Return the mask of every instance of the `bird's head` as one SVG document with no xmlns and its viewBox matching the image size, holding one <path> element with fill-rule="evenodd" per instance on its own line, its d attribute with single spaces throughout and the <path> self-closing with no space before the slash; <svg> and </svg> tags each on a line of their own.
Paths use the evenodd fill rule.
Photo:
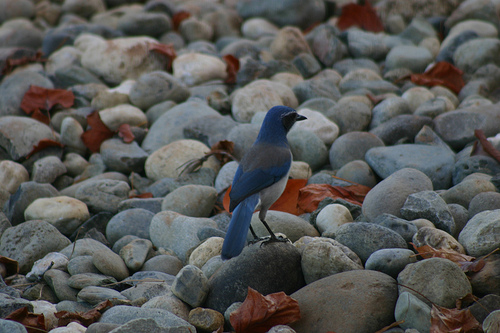
<svg viewBox="0 0 500 333">
<path fill-rule="evenodd" d="M 265 126 L 272 127 L 282 125 L 283 129 L 284 129 L 286 134 L 297 121 L 301 121 L 307 119 L 305 116 L 298 114 L 296 110 L 286 106 L 273 106 L 267 113 L 262 126 L 264 128 Z"/>
</svg>

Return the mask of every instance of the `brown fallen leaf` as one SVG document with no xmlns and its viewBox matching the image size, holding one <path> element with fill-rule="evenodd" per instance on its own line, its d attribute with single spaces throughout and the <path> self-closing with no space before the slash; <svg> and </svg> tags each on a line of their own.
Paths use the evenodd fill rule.
<svg viewBox="0 0 500 333">
<path fill-rule="evenodd" d="M 431 86 L 429 87 L 440 85 L 448 88 L 457 94 L 458 94 L 465 84 L 465 83 L 462 77 L 463 73 L 460 69 L 447 62 L 442 61 L 437 63 L 429 69 L 421 74 L 411 74 L 410 78 L 413 83 L 420 85 Z"/>
<path fill-rule="evenodd" d="M 125 143 L 131 143 L 135 138 L 134 134 L 132 132 L 129 124 L 121 124 L 118 129 L 118 133 L 119 137 L 121 137 Z"/>
<path fill-rule="evenodd" d="M 5 64 L 1 71 L 1 75 L 7 75 L 13 71 L 15 67 L 20 66 L 22 66 L 31 63 L 41 63 L 47 61 L 47 59 L 42 57 L 44 56 L 43 55 L 41 51 L 37 51 L 36 53 L 30 56 L 25 56 L 18 58 L 10 58 L 6 59 Z"/>
<path fill-rule="evenodd" d="M 24 95 L 20 106 L 22 110 L 33 118 L 38 120 L 46 124 L 50 124 L 50 115 L 49 111 L 57 104 L 67 108 L 72 106 L 74 102 L 74 96 L 72 92 L 64 89 L 50 89 L 32 85 Z"/>
<path fill-rule="evenodd" d="M 486 137 L 484 133 L 481 129 L 475 129 L 474 133 L 475 137 L 479 140 L 480 146 L 475 142 L 474 145 L 473 149 L 471 153 L 471 157 L 473 155 L 480 154 L 480 150 L 479 146 L 482 150 L 488 156 L 490 156 L 500 163 L 500 153 Z"/>
<path fill-rule="evenodd" d="M 28 333 L 35 333 L 46 332 L 45 319 L 43 314 L 37 314 L 28 312 L 28 307 L 24 307 L 16 310 L 12 312 L 3 319 L 15 321 L 22 324 L 26 329 Z"/>
<path fill-rule="evenodd" d="M 380 32 L 384 30 L 382 23 L 379 18 L 377 14 L 375 9 L 373 8 L 368 0 L 366 0 L 364 5 L 360 5 L 352 3 L 346 5 L 341 8 L 342 11 L 337 23 L 338 29 L 344 30 L 352 26 L 357 26 L 367 31 L 376 32 Z"/>
<path fill-rule="evenodd" d="M 246 299 L 239 308 L 230 315 L 230 320 L 231 324 L 237 333 L 265 333 L 272 327 L 276 325 L 285 325 L 296 321 L 300 319 L 300 309 L 297 301 L 282 292 L 275 293 L 265 296 L 248 286 L 248 293 Z"/>
<path fill-rule="evenodd" d="M 414 243 L 410 243 L 421 257 L 425 259 L 437 257 L 442 258 L 448 259 L 454 262 L 468 262 L 473 261 L 476 257 L 469 256 L 450 249 L 443 248 L 439 249 L 434 248 L 428 245 L 424 245 L 418 248 Z"/>
<path fill-rule="evenodd" d="M 100 303 L 90 310 L 85 312 L 77 312 L 59 311 L 54 314 L 58 320 L 58 326 L 67 326 L 70 322 L 75 322 L 79 323 L 84 326 L 87 327 L 93 323 L 98 321 L 102 315 L 103 311 L 113 306 L 110 300 L 107 300 Z"/>
<path fill-rule="evenodd" d="M 471 313 L 469 309 L 447 309 L 433 304 L 431 311 L 431 324 L 430 333 L 479 333 L 483 332 L 481 324 L 479 323 Z"/>
<path fill-rule="evenodd" d="M 102 142 L 110 138 L 114 135 L 114 132 L 107 127 L 102 121 L 98 111 L 94 111 L 87 116 L 87 123 L 90 128 L 81 135 L 82 140 L 86 146 L 93 152 L 99 152 Z"/>
<path fill-rule="evenodd" d="M 155 52 L 159 53 L 167 58 L 166 71 L 171 72 L 172 70 L 172 65 L 173 61 L 176 57 L 176 52 L 174 47 L 173 44 L 149 43 L 149 50 Z"/>
<path fill-rule="evenodd" d="M 31 157 L 32 155 L 49 147 L 58 147 L 63 148 L 64 146 L 63 144 L 54 140 L 50 139 L 41 139 L 38 143 L 37 145 L 33 146 L 33 149 L 27 154 L 25 158 L 27 159 Z"/>
<path fill-rule="evenodd" d="M 191 17 L 191 13 L 190 13 L 186 11 L 180 11 L 175 14 L 174 14 L 172 18 L 173 28 L 177 32 L 181 23 L 181 22 L 190 17 Z"/>
<path fill-rule="evenodd" d="M 129 198 L 141 198 L 143 199 L 152 198 L 154 197 L 152 193 L 150 192 L 146 192 L 139 194 L 130 196 Z"/>
<path fill-rule="evenodd" d="M 239 59 L 234 56 L 230 54 L 228 54 L 223 56 L 223 59 L 226 63 L 226 67 L 227 77 L 224 82 L 224 83 L 229 84 L 234 84 L 236 83 L 236 79 L 237 73 L 240 67 L 240 64 Z"/>
<path fill-rule="evenodd" d="M 15 260 L 8 257 L 2 256 L 0 254 L 0 265 L 2 265 L 2 269 L 0 271 L 3 274 L 0 274 L 3 278 L 10 276 L 15 275 L 19 273 L 19 266 L 18 261 Z"/>
<path fill-rule="evenodd" d="M 299 212 L 303 213 L 312 212 L 317 209 L 320 202 L 328 197 L 335 198 L 333 199 L 339 198 L 354 204 L 361 206 L 367 193 L 369 192 L 370 188 L 366 186 L 358 184 L 347 186 L 334 186 L 327 184 L 310 184 L 301 189 L 300 189 L 298 201 Z"/>
</svg>

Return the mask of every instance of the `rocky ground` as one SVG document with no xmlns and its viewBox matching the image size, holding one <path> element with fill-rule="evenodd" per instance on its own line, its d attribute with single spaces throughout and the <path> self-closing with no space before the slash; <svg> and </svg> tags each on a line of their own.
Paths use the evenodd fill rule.
<svg viewBox="0 0 500 333">
<path fill-rule="evenodd" d="M 500 247 L 500 161 L 495 148 L 500 150 L 500 38 L 499 0 L 448 0 L 372 1 L 380 21 L 370 18 L 370 6 L 354 9 L 355 14 L 365 13 L 358 26 L 348 27 L 346 0 L 154 0 L 138 2 L 125 0 L 0 0 L 0 166 L 0 265 L 3 281 L 0 289 L 0 319 L 22 308 L 45 315 L 45 332 L 222 332 L 231 330 L 229 317 L 246 297 L 248 285 L 264 295 L 283 291 L 297 301 L 302 318 L 294 323 L 284 320 L 268 332 L 375 332 L 394 323 L 386 332 L 428 332 L 437 313 L 457 307 L 457 299 L 473 315 L 456 323 L 460 327 L 473 322 L 487 333 L 500 331 L 500 253 L 494 251 Z M 239 256 L 223 263 L 219 255 L 230 215 L 222 209 L 222 198 L 235 173 L 239 159 L 255 139 L 266 111 L 274 105 L 290 105 L 309 119 L 295 125 L 287 137 L 293 153 L 292 178 L 307 179 L 307 183 L 346 187 L 354 182 L 371 188 L 361 205 L 341 199 L 325 198 L 317 210 L 298 215 L 277 211 L 268 212 L 270 228 L 288 237 L 292 243 L 252 244 Z M 213 155 L 201 161 L 198 170 L 186 170 L 186 162 L 200 159 L 221 139 L 233 142 L 232 159 Z M 452 76 L 431 80 L 417 76 L 442 61 Z M 96 306 L 92 319 L 73 322 L 57 320 L 63 311 L 87 313 Z M 0 320 L 0 332 L 26 332 L 26 328 L 12 320 Z M 43 87 L 41 101 L 25 97 L 31 86 Z M 259 235 L 267 234 L 257 219 L 252 222 Z M 490 141 L 478 144 L 481 134 Z M 417 247 L 428 256 L 416 255 Z"/>
</svg>

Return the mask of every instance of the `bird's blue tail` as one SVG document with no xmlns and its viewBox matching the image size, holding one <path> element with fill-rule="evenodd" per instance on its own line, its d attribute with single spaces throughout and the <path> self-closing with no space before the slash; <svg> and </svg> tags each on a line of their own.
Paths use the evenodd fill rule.
<svg viewBox="0 0 500 333">
<path fill-rule="evenodd" d="M 222 259 L 229 259 L 240 254 L 245 245 L 250 224 L 252 216 L 259 199 L 259 194 L 254 194 L 242 201 L 234 210 L 224 241 L 221 255 Z"/>
</svg>

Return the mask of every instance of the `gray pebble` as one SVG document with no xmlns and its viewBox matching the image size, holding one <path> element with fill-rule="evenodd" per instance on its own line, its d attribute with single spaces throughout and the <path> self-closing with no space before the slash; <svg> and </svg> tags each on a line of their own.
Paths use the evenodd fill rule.
<svg viewBox="0 0 500 333">
<path fill-rule="evenodd" d="M 149 155 L 144 150 L 140 148 L 136 141 L 129 143 L 124 143 L 122 139 L 110 139 L 105 141 L 101 145 L 100 152 L 103 160 L 108 170 L 120 172 L 125 174 L 129 174 L 132 172 L 142 172 L 144 168 L 144 163 Z"/>
<path fill-rule="evenodd" d="M 416 329 L 420 332 L 426 332 L 430 330 L 431 322 L 431 307 L 411 293 L 406 290 L 399 295 L 395 310 L 395 316 L 396 320 L 403 320 L 404 322 L 400 324 L 401 328 L 406 329 L 405 333 L 410 329 Z"/>
<path fill-rule="evenodd" d="M 92 256 L 92 262 L 97 269 L 103 274 L 111 276 L 115 278 L 119 281 L 124 279 L 129 276 L 129 272 L 126 265 L 120 256 L 108 248 L 105 250 L 95 252 Z"/>
<path fill-rule="evenodd" d="M 127 266 L 130 270 L 135 271 L 139 270 L 143 265 L 152 249 L 152 244 L 150 240 L 144 239 L 135 239 L 130 242 L 126 245 L 121 248 L 119 252 L 120 257 L 122 258 Z"/>
<path fill-rule="evenodd" d="M 77 301 L 77 296 L 78 290 L 69 286 L 68 283 L 70 276 L 69 274 L 63 271 L 56 269 L 51 269 L 44 273 L 44 280 L 55 293 L 59 300 L 64 300 Z"/>
<path fill-rule="evenodd" d="M 96 305 L 109 299 L 111 302 L 115 302 L 118 300 L 126 301 L 128 299 L 117 291 L 109 288 L 94 286 L 87 286 L 78 292 L 77 298 L 79 302 L 84 302 L 88 303 L 92 305 Z"/>
<path fill-rule="evenodd" d="M 215 188 L 210 186 L 196 185 L 186 185 L 176 189 L 168 194 L 163 200 L 161 209 L 164 211 L 168 210 L 170 211 L 174 211 L 183 215 L 195 217 L 208 217 L 212 210 L 217 199 L 217 192 Z"/>
<path fill-rule="evenodd" d="M 112 284 L 118 282 L 115 278 L 99 274 L 91 273 L 82 273 L 80 274 L 71 275 L 71 276 L 68 280 L 68 286 L 77 289 L 82 289 L 88 286 L 104 286 L 108 284 Z"/>
<path fill-rule="evenodd" d="M 209 291 L 208 280 L 200 269 L 193 265 L 187 265 L 182 268 L 177 275 L 172 286 L 172 292 L 179 298 L 193 307 L 197 307 L 204 303 L 205 300 Z"/>
<path fill-rule="evenodd" d="M 397 278 L 398 274 L 409 264 L 417 261 L 416 257 L 413 251 L 406 249 L 394 248 L 396 249 L 383 249 L 376 251 L 370 255 L 365 264 L 365 269 L 376 270 L 387 274 L 393 277 L 393 278 Z"/>
<path fill-rule="evenodd" d="M 461 232 L 458 238 L 459 242 L 464 246 L 469 255 L 477 257 L 487 254 L 500 246 L 500 230 L 499 226 L 500 218 L 500 209 L 494 209 L 496 210 L 485 211 L 474 215 L 467 223 Z"/>
<path fill-rule="evenodd" d="M 362 132 L 355 131 L 346 133 L 337 138 L 332 145 L 329 151 L 329 159 L 332 169 L 338 169 L 350 162 L 357 160 L 364 160 L 366 152 L 370 149 L 374 147 L 384 146 L 384 143 L 378 137 L 371 133 L 367 132 Z"/>
<path fill-rule="evenodd" d="M 387 71 L 398 68 L 406 68 L 410 69 L 413 73 L 422 73 L 426 68 L 433 60 L 431 53 L 424 47 L 408 46 L 403 45 L 401 46 L 397 46 L 391 49 L 391 50 L 387 55 L 385 65 L 386 63 L 386 69 Z"/>
<path fill-rule="evenodd" d="M 150 281 L 150 282 L 145 281 L 138 284 L 122 291 L 121 294 L 131 301 L 138 301 L 142 299 L 148 301 L 157 296 L 167 295 L 171 294 L 171 288 L 169 283 L 163 282 Z"/>
<path fill-rule="evenodd" d="M 83 184 L 76 190 L 75 195 L 76 198 L 86 203 L 90 211 L 95 212 L 101 212 L 106 211 L 114 213 L 118 212 L 118 207 L 119 203 L 128 197 L 130 189 L 129 185 L 123 181 L 108 179 L 103 179 L 99 180 L 96 180 Z"/>
<path fill-rule="evenodd" d="M 295 161 L 296 160 L 305 162 L 310 166 L 312 170 L 318 170 L 328 162 L 328 151 L 323 142 L 314 132 L 300 129 L 293 129 L 288 136 L 288 141 Z"/>
<path fill-rule="evenodd" d="M 101 274 L 101 272 L 96 268 L 92 262 L 92 256 L 88 255 L 83 255 L 81 256 L 76 256 L 69 261 L 67 266 L 68 271 L 71 275 L 86 274 Z"/>
</svg>

